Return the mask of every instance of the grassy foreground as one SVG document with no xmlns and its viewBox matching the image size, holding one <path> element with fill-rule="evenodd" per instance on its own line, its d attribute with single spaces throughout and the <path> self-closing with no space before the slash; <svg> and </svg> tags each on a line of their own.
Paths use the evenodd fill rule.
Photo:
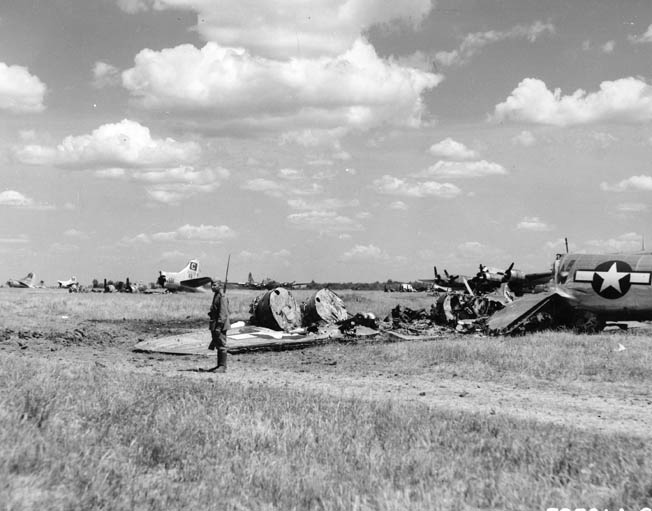
<svg viewBox="0 0 652 511">
<path fill-rule="evenodd" d="M 48 361 L 4 354 L 0 361 L 0 500 L 6 509 L 259 509 L 271 510 L 314 509 L 400 510 L 409 509 L 543 509 L 554 507 L 642 508 L 652 500 L 652 447 L 639 439 L 592 434 L 556 426 L 522 422 L 496 416 L 440 412 L 421 405 L 342 399 L 259 387 L 249 388 L 223 382 L 122 373 L 96 364 Z"/>
</svg>

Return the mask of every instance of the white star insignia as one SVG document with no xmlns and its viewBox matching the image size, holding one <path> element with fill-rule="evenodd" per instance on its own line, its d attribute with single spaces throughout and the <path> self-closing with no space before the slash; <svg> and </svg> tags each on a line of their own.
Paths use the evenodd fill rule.
<svg viewBox="0 0 652 511">
<path fill-rule="evenodd" d="M 603 270 L 602 272 L 596 271 L 595 273 L 600 276 L 603 280 L 600 291 L 601 294 L 605 289 L 607 289 L 610 287 L 614 288 L 617 292 L 622 294 L 622 290 L 620 286 L 620 280 L 629 274 L 629 272 L 618 272 L 617 268 L 617 264 L 615 261 L 611 266 L 608 271 L 604 272 Z"/>
</svg>

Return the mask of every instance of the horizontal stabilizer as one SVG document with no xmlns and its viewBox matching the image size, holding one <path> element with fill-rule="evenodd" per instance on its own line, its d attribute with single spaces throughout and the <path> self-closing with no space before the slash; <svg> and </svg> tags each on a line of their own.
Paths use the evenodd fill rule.
<svg viewBox="0 0 652 511">
<path fill-rule="evenodd" d="M 184 280 L 180 282 L 180 286 L 191 287 L 200 287 L 208 284 L 212 282 L 212 279 L 209 277 L 199 277 L 197 278 Z"/>
<path fill-rule="evenodd" d="M 556 302 L 564 299 L 555 291 L 551 291 L 546 293 L 527 295 L 514 301 L 492 315 L 488 320 L 487 325 L 490 333 L 496 335 L 508 335 L 515 332 L 535 317 L 539 313 L 545 311 Z"/>
</svg>

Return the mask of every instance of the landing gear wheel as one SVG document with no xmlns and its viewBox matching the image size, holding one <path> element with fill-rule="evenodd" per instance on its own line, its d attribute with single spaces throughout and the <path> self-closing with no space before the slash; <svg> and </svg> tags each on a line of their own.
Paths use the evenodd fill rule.
<svg viewBox="0 0 652 511">
<path fill-rule="evenodd" d="M 585 311 L 577 311 L 573 317 L 573 329 L 577 332 L 591 334 L 601 332 L 605 326 L 605 321 L 599 318 L 596 314 Z"/>
</svg>

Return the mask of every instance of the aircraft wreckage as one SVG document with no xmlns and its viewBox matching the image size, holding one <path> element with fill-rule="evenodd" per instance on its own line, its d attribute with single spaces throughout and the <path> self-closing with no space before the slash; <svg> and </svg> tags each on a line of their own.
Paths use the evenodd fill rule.
<svg viewBox="0 0 652 511">
<path fill-rule="evenodd" d="M 290 291 L 279 286 L 254 299 L 250 306 L 251 318 L 248 324 L 237 322 L 228 333 L 229 351 L 234 352 L 264 348 L 301 347 L 344 337 L 371 337 L 385 332 L 390 340 L 412 340 L 442 337 L 451 332 L 491 335 L 512 335 L 547 329 L 570 328 L 577 332 L 592 333 L 601 331 L 608 322 L 639 321 L 652 321 L 652 253 L 641 252 L 628 254 L 559 254 L 554 262 L 547 289 L 542 292 L 515 297 L 508 284 L 513 275 L 506 271 L 499 286 L 486 293 L 465 283 L 464 289 L 443 288 L 441 281 L 433 286 L 433 302 L 429 309 L 413 310 L 399 305 L 381 322 L 371 313 L 349 314 L 342 299 L 329 289 L 320 289 L 301 305 L 297 303 Z M 208 353 L 206 335 L 204 330 L 179 336 L 142 341 L 135 346 L 135 351 L 153 351 L 165 353 L 190 354 Z"/>
</svg>

